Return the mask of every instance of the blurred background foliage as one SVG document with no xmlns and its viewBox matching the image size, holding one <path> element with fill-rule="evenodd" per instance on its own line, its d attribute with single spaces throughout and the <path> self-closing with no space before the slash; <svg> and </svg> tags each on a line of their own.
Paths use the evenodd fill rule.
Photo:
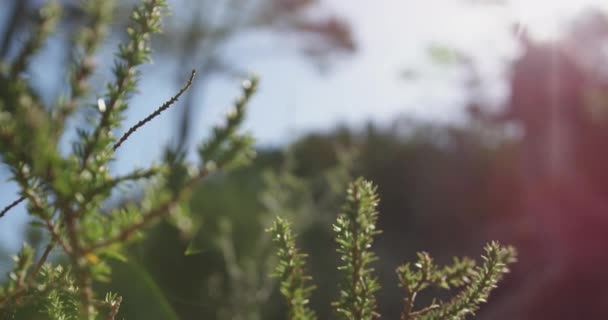
<svg viewBox="0 0 608 320">
<path fill-rule="evenodd" d="M 340 127 L 330 131 L 304 134 L 283 148 L 261 147 L 254 165 L 231 174 L 216 177 L 195 193 L 190 209 L 196 216 L 193 233 L 183 234 L 169 222 L 157 226 L 144 241 L 133 246 L 126 261 L 116 261 L 111 282 L 99 290 L 119 291 L 125 298 L 120 314 L 126 319 L 284 319 L 283 308 L 274 280 L 269 278 L 275 255 L 265 230 L 275 214 L 292 218 L 303 249 L 310 254 L 309 267 L 318 288 L 312 304 L 321 319 L 332 319 L 329 302 L 337 296 L 335 284 L 337 258 L 330 230 L 348 180 L 359 174 L 377 183 L 381 199 L 379 227 L 384 231 L 374 247 L 381 260 L 375 265 L 383 287 L 379 297 L 381 314 L 388 319 L 398 317 L 402 299 L 393 268 L 403 257 L 413 261 L 416 251 L 430 251 L 441 265 L 455 255 L 477 256 L 479 247 L 491 239 L 514 244 L 520 253 L 520 263 L 481 312 L 479 319 L 605 319 L 608 315 L 608 274 L 604 271 L 608 262 L 608 173 L 606 143 L 608 136 L 608 76 L 606 50 L 608 21 L 603 13 L 590 10 L 572 22 L 560 38 L 549 42 L 536 41 L 522 32 L 518 38 L 521 53 L 508 67 L 509 96 L 499 108 L 477 98 L 482 86 L 476 59 L 437 44 L 429 48 L 428 53 L 440 65 L 464 64 L 471 76 L 463 86 L 470 92 L 466 122 L 455 124 L 422 121 L 407 117 L 399 118 L 386 125 L 369 124 L 363 127 Z M 212 77 L 243 75 L 225 49 L 231 40 L 264 29 L 295 39 L 295 48 L 318 66 L 327 66 L 335 56 L 353 53 L 357 48 L 348 23 L 313 0 L 181 1 L 171 4 L 174 18 L 169 20 L 164 36 L 156 41 L 157 60 L 174 65 L 176 82 L 195 64 L 202 75 L 189 93 L 202 92 Z M 0 57 L 9 56 L 28 24 L 28 12 L 39 4 L 37 0 L 5 1 L 1 4 L 9 11 L 0 48 Z M 179 150 L 187 145 L 201 96 L 186 96 L 174 123 L 174 147 Z M 65 1 L 68 16 L 75 24 L 81 17 L 76 1 Z M 56 41 L 69 47 L 69 21 Z M 115 29 L 122 27 L 125 10 L 119 9 Z M 6 266 L 8 253 L 0 247 L 1 267 Z M 40 242 L 34 232 L 25 237 L 34 245 Z M 131 7 L 131 1 L 122 1 L 120 6 Z"/>
<path fill-rule="evenodd" d="M 193 212 L 200 212 L 201 229 L 192 244 L 181 238 L 176 229 L 168 225 L 161 226 L 144 242 L 134 247 L 128 265 L 135 264 L 140 268 L 116 268 L 132 272 L 115 273 L 112 285 L 121 284 L 117 289 L 133 304 L 124 308 L 125 315 L 142 316 L 135 300 L 145 285 L 136 285 L 133 280 L 145 273 L 154 279 L 165 302 L 155 306 L 172 305 L 179 318 L 248 319 L 284 319 L 276 287 L 267 276 L 271 272 L 274 253 L 264 230 L 275 213 L 295 219 L 303 249 L 310 254 L 309 264 L 317 289 L 312 304 L 322 318 L 331 318 L 329 302 L 336 296 L 337 260 L 330 226 L 338 211 L 344 186 L 351 176 L 363 175 L 377 182 L 382 196 L 380 226 L 384 233 L 378 238 L 376 249 L 380 257 L 377 270 L 385 287 L 379 298 L 382 313 L 386 318 L 399 316 L 402 294 L 395 282 L 394 266 L 405 256 L 411 260 L 420 248 L 436 253 L 438 261 L 449 262 L 454 254 L 476 254 L 479 247 L 497 235 L 484 233 L 484 228 L 491 216 L 515 207 L 497 194 L 480 196 L 479 192 L 490 186 L 494 175 L 491 171 L 501 157 L 508 156 L 513 147 L 504 141 L 481 141 L 484 133 L 472 129 L 438 127 L 406 121 L 388 129 L 370 126 L 360 133 L 344 128 L 331 133 L 310 135 L 295 142 L 286 153 L 275 150 L 260 150 L 257 164 L 232 175 L 218 178 L 195 194 L 192 206 Z M 513 179 L 513 168 L 506 168 L 502 173 Z M 183 255 L 193 245 L 197 254 Z M 513 185 L 511 193 L 516 192 L 516 181 L 506 181 Z M 436 137 L 450 140 L 437 143 Z M 410 131 L 404 134 L 400 128 Z"/>
</svg>

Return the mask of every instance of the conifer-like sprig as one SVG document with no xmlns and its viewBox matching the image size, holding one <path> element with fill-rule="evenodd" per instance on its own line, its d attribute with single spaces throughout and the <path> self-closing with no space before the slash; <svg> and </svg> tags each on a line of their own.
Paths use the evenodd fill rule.
<svg viewBox="0 0 608 320">
<path fill-rule="evenodd" d="M 74 280 L 70 271 L 64 268 L 60 265 L 54 267 L 46 263 L 43 267 L 37 280 L 38 286 L 32 289 L 37 293 L 29 295 L 35 300 L 30 302 L 36 303 L 41 311 L 47 315 L 49 319 L 56 320 L 80 320 L 80 304 L 78 288 L 75 284 Z M 36 301 L 36 299 L 43 301 Z"/>
<path fill-rule="evenodd" d="M 515 252 L 514 248 L 501 246 L 498 242 L 493 242 L 486 245 L 484 249 L 485 253 L 482 258 L 484 262 L 481 266 L 474 268 L 470 284 L 465 287 L 457 296 L 447 303 L 423 316 L 419 319 L 428 320 L 433 320 L 464 319 L 469 315 L 474 315 L 478 310 L 480 305 L 486 302 L 492 290 L 496 288 L 497 284 L 509 270 L 507 266 L 515 261 Z"/>
<path fill-rule="evenodd" d="M 161 20 L 166 3 L 162 0 L 142 0 L 141 4 L 132 11 L 130 24 L 127 30 L 128 42 L 120 45 L 114 67 L 115 82 L 107 84 L 106 108 L 101 113 L 101 118 L 91 135 L 83 135 L 83 144 L 81 157 L 83 162 L 82 166 L 87 167 L 92 154 L 101 155 L 113 141 L 111 130 L 119 126 L 123 119 L 123 114 L 128 106 L 127 102 L 129 95 L 136 90 L 139 73 L 137 67 L 150 60 L 150 44 L 151 34 L 161 33 Z M 102 164 L 110 160 L 108 155 L 100 159 Z"/>
<path fill-rule="evenodd" d="M 223 167 L 233 167 L 247 163 L 255 154 L 252 148 L 253 140 L 248 134 L 239 134 L 236 132 L 241 125 L 244 119 L 246 111 L 245 107 L 257 89 L 259 80 L 257 76 L 252 76 L 247 80 L 242 83 L 243 94 L 237 98 L 232 109 L 227 112 L 225 124 L 214 127 L 212 137 L 206 142 L 199 147 L 199 155 L 208 168 Z"/>
<path fill-rule="evenodd" d="M 32 247 L 26 244 L 24 244 L 20 252 L 15 256 L 13 258 L 15 265 L 14 270 L 9 273 L 8 277 L 9 281 L 5 288 L 0 287 L 0 310 L 11 301 L 12 297 L 17 297 L 23 294 L 27 287 L 29 279 L 28 275 L 34 263 L 34 251 Z"/>
<path fill-rule="evenodd" d="M 440 268 L 434 264 L 433 260 L 429 254 L 425 252 L 421 252 L 417 254 L 419 260 L 414 264 L 407 263 L 397 268 L 397 273 L 400 285 L 403 289 L 405 294 L 403 311 L 401 315 L 402 320 L 416 319 L 426 314 L 431 311 L 443 307 L 439 304 L 435 303 L 415 311 L 415 301 L 420 292 L 429 287 L 441 288 L 447 290 L 460 287 L 470 282 L 475 264 L 474 260 L 467 258 L 460 259 L 454 258 L 453 264 Z"/>
<path fill-rule="evenodd" d="M 107 293 L 105 299 L 105 303 L 109 311 L 108 315 L 107 320 L 115 320 L 116 317 L 119 311 L 121 303 L 122 303 L 122 297 L 115 293 Z"/>
<path fill-rule="evenodd" d="M 202 146 L 214 145 L 221 148 L 213 159 L 203 158 L 198 168 L 180 163 L 172 165 L 190 167 L 190 171 L 185 176 L 180 178 L 178 191 L 166 192 L 172 188 L 171 182 L 176 170 L 165 170 L 160 184 L 155 191 L 150 193 L 148 199 L 143 202 L 147 204 L 137 217 L 133 217 L 133 223 L 124 227 L 117 233 L 91 244 L 83 251 L 88 254 L 130 239 L 143 229 L 156 222 L 160 218 L 169 214 L 173 211 L 177 210 L 180 204 L 187 199 L 196 185 L 211 174 L 221 169 L 231 169 L 250 160 L 254 153 L 252 146 L 253 140 L 249 135 L 237 133 L 244 117 L 245 106 L 255 91 L 258 82 L 257 78 L 253 77 L 243 83 L 243 94 L 237 101 L 236 111 L 228 114 L 226 126 L 215 128 L 214 133 Z M 125 208 L 118 208 L 114 211 L 122 210 Z"/>
<path fill-rule="evenodd" d="M 316 319 L 315 313 L 308 307 L 311 293 L 315 287 L 308 284 L 311 279 L 304 271 L 306 255 L 297 248 L 290 224 L 278 216 L 269 230 L 272 234 L 272 238 L 277 248 L 277 253 L 279 261 L 274 276 L 280 279 L 280 291 L 286 300 L 288 309 L 288 320 L 311 320 Z"/>
<path fill-rule="evenodd" d="M 257 86 L 257 77 L 244 82 L 242 95 L 229 115 L 225 127 L 218 127 L 203 146 L 215 146 L 198 165 L 186 163 L 183 156 L 143 169 L 137 169 L 121 176 L 113 176 L 108 169 L 108 162 L 114 159 L 114 152 L 138 130 L 176 103 L 181 94 L 191 87 L 194 71 L 185 86 L 174 96 L 128 130 L 115 143 L 110 131 L 120 126 L 129 95 L 135 91 L 138 75 L 137 67 L 149 59 L 150 34 L 160 32 L 160 20 L 165 4 L 159 0 L 142 0 L 131 16 L 127 43 L 120 46 L 115 65 L 115 79 L 108 87 L 108 94 L 98 107 L 101 115 L 92 132 L 82 129 L 77 130 L 78 139 L 72 154 L 64 157 L 58 150 L 59 138 L 64 134 L 66 118 L 71 115 L 88 91 L 87 79 L 93 71 L 92 58 L 109 24 L 112 1 L 82 1 L 87 23 L 77 34 L 77 48 L 82 54 L 82 59 L 75 59 L 70 72 L 71 92 L 53 108 L 41 107 L 29 80 L 21 74 L 30 59 L 42 46 L 42 41 L 49 35 L 55 11 L 45 12 L 39 26 L 45 31 L 27 43 L 23 52 L 8 69 L 0 70 L 0 158 L 9 168 L 20 190 L 20 197 L 2 209 L 0 217 L 21 202 L 27 201 L 27 210 L 33 220 L 32 225 L 46 232 L 49 243 L 37 259 L 33 249 L 26 246 L 19 255 L 6 287 L 0 287 L 0 318 L 11 317 L 23 306 L 33 306 L 50 319 L 94 320 L 101 315 L 106 319 L 116 319 L 123 298 L 115 294 L 107 295 L 105 300 L 98 299 L 93 289 L 94 283 L 108 278 L 110 270 L 108 258 L 122 258 L 128 241 L 143 233 L 146 228 L 168 216 L 187 219 L 187 200 L 193 189 L 206 177 L 220 169 L 228 169 L 249 160 L 253 154 L 251 137 L 238 132 L 245 113 L 245 107 Z M 102 209 L 114 189 L 121 184 L 142 179 L 151 179 L 150 188 L 141 202 L 134 201 L 107 211 Z M 54 249 L 67 258 L 64 265 L 54 266 L 47 261 Z"/>
<path fill-rule="evenodd" d="M 437 266 L 427 252 L 420 252 L 416 263 L 406 263 L 396 269 L 399 282 L 405 293 L 403 310 L 401 314 L 401 320 L 460 320 L 475 314 L 481 304 L 487 300 L 491 291 L 508 271 L 508 265 L 515 261 L 515 250 L 511 247 L 505 247 L 494 241 L 484 247 L 483 265 L 476 267 L 474 260 L 467 258 L 454 258 L 452 264 L 442 267 Z M 334 227 L 338 249 L 342 263 L 338 268 L 344 276 L 340 284 L 340 299 L 333 304 L 344 319 L 377 319 L 375 292 L 380 288 L 370 265 L 376 258 L 370 249 L 373 243 L 373 237 L 381 232 L 376 229 L 378 197 L 374 185 L 360 178 L 351 184 L 347 191 L 346 201 Z M 278 252 L 279 264 L 275 275 L 281 278 L 281 292 L 287 300 L 290 315 L 294 314 L 303 301 L 308 301 L 310 290 L 306 282 L 310 280 L 302 273 L 305 255 L 297 249 L 289 223 L 278 217 L 270 229 Z M 416 296 L 429 287 L 446 290 L 461 289 L 449 302 L 433 302 L 428 306 L 416 308 Z"/>
<path fill-rule="evenodd" d="M 338 247 L 337 251 L 340 255 L 342 264 L 337 268 L 342 271 L 343 277 L 340 287 L 340 298 L 333 304 L 338 312 L 346 319 L 365 320 L 376 318 L 380 316 L 376 311 L 376 300 L 375 293 L 381 288 L 373 274 L 374 269 L 369 265 L 377 259 L 371 248 L 374 238 L 380 231 L 376 229 L 378 197 L 376 191 L 376 187 L 371 183 L 360 178 L 351 184 L 347 191 L 346 201 L 334 227 Z"/>
</svg>

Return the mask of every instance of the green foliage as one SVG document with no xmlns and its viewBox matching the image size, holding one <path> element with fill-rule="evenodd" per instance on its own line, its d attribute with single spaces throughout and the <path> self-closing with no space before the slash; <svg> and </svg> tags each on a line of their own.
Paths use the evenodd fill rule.
<svg viewBox="0 0 608 320">
<path fill-rule="evenodd" d="M 77 130 L 72 152 L 66 155 L 59 151 L 59 140 L 71 133 L 65 131 L 67 121 L 89 97 L 89 79 L 94 69 L 94 55 L 104 36 L 112 15 L 113 1 L 81 1 L 82 9 L 87 15 L 84 26 L 73 33 L 74 61 L 67 74 L 70 90 L 54 105 L 43 105 L 26 74 L 31 58 L 40 51 L 59 20 L 60 6 L 52 1 L 41 9 L 33 31 L 15 59 L 1 62 L 0 77 L 0 156 L 20 188 L 20 197 L 1 211 L 0 217 L 21 202 L 25 201 L 34 226 L 45 233 L 48 244 L 40 255 L 26 245 L 17 256 L 7 284 L 0 288 L 0 317 L 10 316 L 30 318 L 71 319 L 115 319 L 123 299 L 119 295 L 108 293 L 104 299 L 99 299 L 93 289 L 100 282 L 107 281 L 111 275 L 110 259 L 124 260 L 126 244 L 144 234 L 146 229 L 165 218 L 175 221 L 188 220 L 187 200 L 193 188 L 210 175 L 220 170 L 233 168 L 248 161 L 253 155 L 251 137 L 238 131 L 244 117 L 246 104 L 257 88 L 257 77 L 243 82 L 243 94 L 237 101 L 224 126 L 216 128 L 213 136 L 203 143 L 200 162 L 196 164 L 187 163 L 182 157 L 166 158 L 163 163 L 143 169 L 136 169 L 124 175 L 114 176 L 108 168 L 114 160 L 114 153 L 138 129 L 172 106 L 193 83 L 194 70 L 185 86 L 173 97 L 116 139 L 113 133 L 121 127 L 130 96 L 136 91 L 139 75 L 138 67 L 150 59 L 152 35 L 161 32 L 161 20 L 166 6 L 163 0 L 141 0 L 130 15 L 126 42 L 119 46 L 113 70 L 114 79 L 106 85 L 107 94 L 95 105 L 94 116 L 89 117 L 88 126 Z M 141 201 L 128 202 L 110 209 L 103 209 L 114 189 L 125 183 L 144 179 L 150 180 L 149 187 Z M 62 263 L 51 265 L 50 254 L 55 253 Z M 27 314 L 34 309 L 39 315 Z"/>
<path fill-rule="evenodd" d="M 370 266 L 377 258 L 371 250 L 374 236 L 381 232 L 375 228 L 378 215 L 376 209 L 378 202 L 377 190 L 371 183 L 360 178 L 353 183 L 348 190 L 345 204 L 334 226 L 340 259 L 342 264 L 338 268 L 344 275 L 341 285 L 339 300 L 334 305 L 338 313 L 342 314 L 345 319 L 372 319 L 380 316 L 375 312 L 376 306 L 375 294 L 380 288 L 377 280 L 372 273 L 374 269 Z"/>
<path fill-rule="evenodd" d="M 140 74 L 139 67 L 150 60 L 150 46 L 153 36 L 161 31 L 161 20 L 166 6 L 163 0 L 141 0 L 131 13 L 124 43 L 119 46 L 113 69 L 113 79 L 107 83 L 105 92 L 91 110 L 82 110 L 96 90 L 88 85 L 95 69 L 94 56 L 104 38 L 112 16 L 114 1 L 87 1 L 80 2 L 86 16 L 83 27 L 75 29 L 73 36 L 73 61 L 68 73 L 69 89 L 59 100 L 49 105 L 41 100 L 27 74 L 31 59 L 42 50 L 46 40 L 60 21 L 61 6 L 51 1 L 40 9 L 31 33 L 13 60 L 0 62 L 0 156 L 19 188 L 19 197 L 0 212 L 0 218 L 21 202 L 26 202 L 32 226 L 43 233 L 46 244 L 40 251 L 26 245 L 17 255 L 6 284 L 0 287 L 0 318 L 49 319 L 116 319 L 124 299 L 116 293 L 99 294 L 94 289 L 111 278 L 113 260 L 126 262 L 128 244 L 143 237 L 147 229 L 165 219 L 190 235 L 193 224 L 188 200 L 194 188 L 211 175 L 221 170 L 233 169 L 249 162 L 255 154 L 251 136 L 239 132 L 245 116 L 247 104 L 257 89 L 258 79 L 253 77 L 243 82 L 242 93 L 226 117 L 226 123 L 214 129 L 210 138 L 200 143 L 198 163 L 187 163 L 184 150 L 175 151 L 168 149 L 162 163 L 119 175 L 110 172 L 116 150 L 128 142 L 130 136 L 176 103 L 191 86 L 195 75 L 194 71 L 178 93 L 116 138 L 114 134 L 121 129 L 130 98 L 136 91 Z M 289 319 L 315 319 L 315 314 L 309 306 L 312 289 L 309 276 L 304 272 L 306 255 L 297 249 L 290 225 L 279 218 L 271 228 L 272 236 L 257 235 L 254 253 L 242 259 L 233 238 L 236 222 L 220 217 L 215 225 L 218 229 L 212 240 L 226 267 L 226 277 L 230 294 L 216 315 L 223 319 L 260 319 L 259 305 L 270 294 L 273 283 L 258 279 L 258 275 L 266 271 L 271 260 L 267 252 L 271 239 L 278 247 L 278 265 L 276 275 L 281 281 L 279 290 L 287 299 Z M 456 260 L 453 265 L 438 270 L 427 255 L 421 254 L 418 270 L 405 265 L 398 270 L 401 284 L 406 291 L 406 318 L 459 319 L 473 313 L 500 279 L 512 257 L 512 251 L 493 244 L 488 246 L 484 266 L 474 268 L 471 260 Z M 372 319 L 378 317 L 375 294 L 380 288 L 371 264 L 377 259 L 371 248 L 378 231 L 376 227 L 378 197 L 372 184 L 359 178 L 348 189 L 346 202 L 334 227 L 341 263 L 340 295 L 334 304 L 337 314 L 346 319 Z M 324 196 L 310 194 L 310 185 L 294 175 L 268 176 L 269 192 L 276 194 L 273 204 L 268 193 L 264 195 L 267 215 L 285 211 L 306 212 L 329 206 L 335 193 L 343 188 L 348 173 L 338 167 L 314 183 L 324 184 Z M 418 292 L 430 286 L 445 288 L 462 287 L 461 292 L 450 301 L 414 311 L 414 298 Z M 107 209 L 111 193 L 124 184 L 138 180 L 148 180 L 148 186 L 140 199 L 126 201 Z M 66 123 L 80 111 L 88 111 L 88 122 L 73 133 L 66 131 Z M 59 146 L 61 138 L 73 138 L 71 152 L 63 152 Z M 289 218 L 302 218 L 298 213 Z"/>
<path fill-rule="evenodd" d="M 508 271 L 508 265 L 515 262 L 515 250 L 511 247 L 503 247 L 495 241 L 485 246 L 482 266 L 476 266 L 475 261 L 468 258 L 454 258 L 453 264 L 439 268 L 427 252 L 418 253 L 418 261 L 414 264 L 406 263 L 396 269 L 399 282 L 405 294 L 403 311 L 401 315 L 401 320 L 422 319 L 452 320 L 464 319 L 469 315 L 474 315 L 481 304 L 486 302 L 491 291 Z M 381 232 L 376 227 L 378 215 L 376 208 L 379 201 L 375 187 L 369 182 L 359 178 L 352 183 L 348 189 L 345 203 L 334 227 L 341 264 L 338 268 L 343 274 L 338 301 L 333 303 L 336 313 L 347 319 L 372 319 L 379 318 L 375 294 L 380 288 L 371 265 L 377 258 L 371 249 L 374 237 Z M 290 319 L 314 319 L 314 312 L 307 307 L 313 286 L 308 284 L 310 277 L 304 274 L 306 254 L 300 252 L 295 243 L 289 223 L 278 216 L 270 230 L 277 248 L 279 262 L 275 275 L 281 279 L 281 294 L 286 298 L 289 311 Z M 434 302 L 428 306 L 416 309 L 415 299 L 421 292 L 430 287 L 447 290 L 461 289 L 452 299 L 446 302 Z"/>
<path fill-rule="evenodd" d="M 244 120 L 245 107 L 255 91 L 258 84 L 258 80 L 255 76 L 250 79 L 243 82 L 243 95 L 236 100 L 233 108 L 227 113 L 227 123 L 223 126 L 216 127 L 213 131 L 213 137 L 208 141 L 200 146 L 199 151 L 201 158 L 207 161 L 207 165 L 211 168 L 218 166 L 234 168 L 248 163 L 251 158 L 255 155 L 252 148 L 253 141 L 250 136 L 237 134 L 236 131 Z"/>
<path fill-rule="evenodd" d="M 507 265 L 515 261 L 515 252 L 513 248 L 509 247 L 503 247 L 495 241 L 486 245 L 484 249 L 486 254 L 482 257 L 484 261 L 483 265 L 475 268 L 468 267 L 471 279 L 470 284 L 466 287 L 454 298 L 449 302 L 440 304 L 436 309 L 422 315 L 419 319 L 463 319 L 470 314 L 475 314 L 480 304 L 485 303 L 490 293 L 508 270 Z M 467 279 L 462 278 L 461 283 Z M 458 268 L 458 264 L 454 267 Z"/>
<path fill-rule="evenodd" d="M 276 268 L 275 276 L 282 280 L 280 286 L 280 291 L 287 301 L 288 309 L 288 319 L 293 320 L 309 320 L 316 319 L 314 312 L 308 306 L 311 293 L 314 287 L 307 284 L 312 277 L 306 275 L 303 269 L 305 264 L 306 254 L 301 253 L 296 246 L 294 237 L 292 233 L 290 225 L 284 220 L 278 217 L 275 221 L 270 231 L 273 235 L 273 240 L 277 247 L 279 262 Z"/>
</svg>

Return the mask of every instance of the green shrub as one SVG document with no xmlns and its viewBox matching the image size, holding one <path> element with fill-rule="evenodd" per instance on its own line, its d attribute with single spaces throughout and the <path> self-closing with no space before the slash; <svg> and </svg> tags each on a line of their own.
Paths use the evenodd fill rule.
<svg viewBox="0 0 608 320">
<path fill-rule="evenodd" d="M 469 315 L 474 315 L 480 305 L 486 301 L 490 293 L 508 270 L 507 265 L 515 261 L 515 249 L 492 242 L 485 247 L 484 263 L 480 266 L 475 266 L 475 261 L 468 258 L 459 259 L 455 258 L 452 265 L 438 267 L 426 252 L 418 253 L 418 261 L 414 264 L 407 263 L 398 267 L 396 271 L 400 284 L 405 294 L 403 311 L 400 318 L 404 320 L 417 319 L 440 319 L 444 320 L 464 319 Z M 380 285 L 374 276 L 372 264 L 377 258 L 371 249 L 375 235 L 382 232 L 376 228 L 378 198 L 375 187 L 369 182 L 358 178 L 348 189 L 345 204 L 334 225 L 335 237 L 341 264 L 338 268 L 342 273 L 339 298 L 333 305 L 337 314 L 343 319 L 358 320 L 379 318 L 375 293 L 380 289 Z M 269 230 L 278 249 L 279 264 L 276 269 L 275 276 L 281 279 L 280 290 L 287 302 L 289 320 L 305 320 L 316 319 L 314 312 L 307 306 L 314 287 L 309 284 L 311 279 L 305 272 L 305 254 L 298 249 L 289 223 L 279 216 Z M 443 302 L 434 302 L 427 307 L 416 308 L 415 301 L 418 294 L 429 287 L 444 289 L 460 288 L 460 292 L 449 301 Z"/>
<path fill-rule="evenodd" d="M 39 252 L 26 244 L 16 256 L 14 268 L 9 274 L 7 283 L 0 287 L 0 318 L 31 319 L 116 319 L 122 300 L 120 294 L 109 292 L 102 298 L 94 290 L 97 284 L 108 279 L 111 271 L 110 259 L 125 259 L 127 244 L 141 238 L 147 229 L 165 218 L 179 228 L 189 228 L 188 198 L 197 185 L 214 173 L 246 164 L 254 155 L 251 136 L 239 132 L 245 113 L 247 103 L 257 88 L 258 80 L 254 77 L 243 82 L 242 93 L 226 117 L 226 123 L 213 129 L 211 137 L 199 145 L 199 163 L 187 163 L 184 153 L 168 149 L 162 163 L 117 176 L 108 171 L 116 150 L 127 144 L 130 136 L 176 103 L 182 94 L 189 89 L 195 76 L 194 70 L 183 88 L 149 115 L 116 137 L 112 134 L 120 129 L 131 97 L 137 89 L 140 76 L 138 67 L 149 60 L 151 36 L 160 32 L 165 3 L 161 0 L 144 0 L 131 12 L 126 41 L 118 47 L 113 70 L 113 79 L 106 84 L 105 92 L 95 105 L 86 102 L 91 98 L 90 77 L 95 71 L 94 56 L 106 33 L 113 11 L 114 1 L 87 0 L 81 3 L 86 16 L 85 25 L 75 30 L 73 48 L 77 57 L 69 68 L 69 91 L 52 105 L 45 104 L 26 75 L 31 59 L 40 51 L 60 20 L 61 6 L 51 1 L 39 11 L 29 36 L 13 60 L 0 62 L 0 156 L 19 188 L 19 197 L 0 212 L 0 218 L 21 202 L 26 202 L 32 226 L 42 231 L 49 243 Z M 492 243 L 487 249 L 484 266 L 474 268 L 472 260 L 456 260 L 453 266 L 437 268 L 427 254 L 421 254 L 419 262 L 413 266 L 406 264 L 398 269 L 399 279 L 406 293 L 404 319 L 459 319 L 474 312 L 506 270 L 505 265 L 511 261 L 513 250 Z M 345 207 L 335 226 L 338 251 L 342 257 L 340 269 L 344 275 L 339 298 L 334 304 L 338 313 L 349 319 L 369 319 L 377 317 L 375 293 L 379 288 L 371 265 L 376 258 L 370 249 L 375 234 L 377 195 L 369 182 L 357 180 L 349 190 Z M 297 250 L 287 222 L 278 218 L 272 228 L 280 259 L 277 273 L 281 280 L 281 293 L 288 299 L 289 319 L 312 319 L 315 314 L 306 306 L 313 287 L 304 272 L 304 255 Z M 445 288 L 462 287 L 461 293 L 452 300 L 414 311 L 415 294 L 430 286 Z M 109 209 L 104 207 L 114 190 L 125 183 L 146 179 L 148 188 L 140 199 L 126 202 Z M 67 121 L 83 110 L 93 115 L 73 133 L 67 132 Z M 58 145 L 64 137 L 73 138 L 71 152 L 63 152 Z M 56 252 L 59 259 L 50 259 L 51 252 Z"/>
<path fill-rule="evenodd" d="M 180 155 L 170 155 L 160 164 L 114 177 L 107 168 L 114 159 L 114 152 L 123 145 L 134 132 L 173 105 L 190 86 L 195 75 L 194 70 L 185 86 L 173 97 L 117 138 L 111 133 L 121 127 L 130 96 L 135 92 L 139 78 L 138 67 L 149 60 L 151 35 L 161 31 L 161 20 L 165 7 L 163 0 L 144 0 L 133 10 L 127 30 L 127 41 L 119 46 L 113 70 L 114 79 L 107 83 L 105 96 L 93 107 L 96 114 L 86 126 L 78 129 L 71 153 L 64 155 L 59 150 L 59 139 L 65 135 L 66 122 L 86 100 L 89 89 L 87 80 L 94 71 L 93 56 L 104 36 L 112 9 L 112 1 L 86 1 L 83 7 L 89 18 L 86 26 L 78 31 L 75 38 L 76 51 L 82 55 L 70 67 L 70 92 L 53 106 L 45 106 L 24 74 L 32 56 L 39 51 L 59 19 L 61 7 L 52 2 L 42 8 L 28 40 L 12 62 L 3 62 L 0 74 L 0 154 L 5 165 L 10 168 L 13 180 L 19 185 L 21 197 L 1 211 L 1 216 L 22 201 L 27 201 L 27 210 L 33 219 L 33 224 L 48 235 L 49 242 L 42 254 L 36 255 L 32 248 L 25 246 L 17 256 L 14 270 L 10 273 L 8 282 L 0 291 L 0 313 L 4 316 L 19 312 L 21 306 L 34 305 L 52 319 L 95 319 L 102 313 L 113 320 L 122 301 L 118 295 L 109 292 L 103 300 L 96 297 L 93 288 L 95 282 L 107 280 L 110 270 L 107 259 L 120 258 L 128 242 L 139 237 L 142 231 L 165 216 L 175 221 L 187 219 L 186 201 L 192 189 L 201 181 L 218 170 L 232 168 L 248 161 L 253 154 L 251 137 L 238 133 L 245 111 L 245 105 L 257 87 L 257 78 L 251 78 L 243 83 L 243 95 L 237 99 L 223 126 L 215 127 L 212 137 L 199 146 L 200 164 L 187 164 Z M 104 210 L 103 205 L 115 188 L 124 183 L 147 178 L 150 186 L 140 201 Z M 67 261 L 54 265 L 47 261 L 52 250 L 60 250 Z"/>
</svg>

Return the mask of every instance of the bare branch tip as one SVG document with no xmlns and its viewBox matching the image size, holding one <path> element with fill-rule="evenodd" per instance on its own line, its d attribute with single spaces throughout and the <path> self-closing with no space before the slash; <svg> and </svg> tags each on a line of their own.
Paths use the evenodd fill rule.
<svg viewBox="0 0 608 320">
<path fill-rule="evenodd" d="M 113 146 L 114 151 L 118 149 L 134 132 L 144 125 L 158 116 L 164 111 L 170 107 L 176 102 L 178 101 L 179 97 L 189 89 L 192 85 L 197 70 L 193 69 L 189 78 L 186 84 L 181 88 L 177 94 L 172 97 L 152 113 L 145 118 L 141 120 L 135 125 L 131 127 L 128 131 L 124 133 L 121 137 Z"/>
<path fill-rule="evenodd" d="M 26 196 L 22 196 L 8 205 L 3 209 L 0 212 L 0 218 L 2 218 L 6 213 L 19 204 L 25 200 L 26 200 Z"/>
</svg>

